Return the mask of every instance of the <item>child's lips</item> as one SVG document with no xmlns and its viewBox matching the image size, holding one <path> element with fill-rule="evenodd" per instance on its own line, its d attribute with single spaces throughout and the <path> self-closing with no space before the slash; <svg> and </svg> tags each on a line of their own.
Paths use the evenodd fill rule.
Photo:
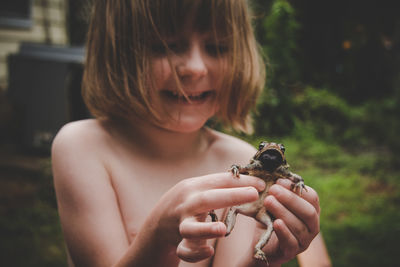
<svg viewBox="0 0 400 267">
<path fill-rule="evenodd" d="M 179 92 L 177 91 L 164 90 L 160 92 L 164 97 L 171 101 L 188 104 L 200 104 L 206 101 L 211 98 L 215 95 L 215 91 L 213 90 L 198 92 L 189 92 L 191 93 L 186 92 L 187 98 Z"/>
</svg>

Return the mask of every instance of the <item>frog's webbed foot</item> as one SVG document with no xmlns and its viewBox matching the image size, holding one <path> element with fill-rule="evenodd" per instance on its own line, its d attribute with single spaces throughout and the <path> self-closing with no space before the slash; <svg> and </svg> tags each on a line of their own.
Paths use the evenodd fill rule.
<svg viewBox="0 0 400 267">
<path fill-rule="evenodd" d="M 211 218 L 212 222 L 218 222 L 218 217 L 215 212 L 216 211 L 212 210 L 208 212 L 208 214 Z"/>
<path fill-rule="evenodd" d="M 225 236 L 228 236 L 231 232 L 232 231 L 236 221 L 237 213 L 237 207 L 231 207 L 229 210 L 224 222 L 226 226 L 226 232 Z"/>
<path fill-rule="evenodd" d="M 258 260 L 262 261 L 266 263 L 266 266 L 269 266 L 269 264 L 266 256 L 264 252 L 261 249 L 257 249 L 256 247 L 255 252 L 253 257 Z"/>
<path fill-rule="evenodd" d="M 304 189 L 307 193 L 307 188 L 305 186 L 304 181 L 302 177 L 296 174 L 293 174 L 293 177 L 291 179 L 292 181 L 291 190 L 295 192 L 299 192 L 300 197 L 301 196 Z"/>
<path fill-rule="evenodd" d="M 240 166 L 238 165 L 232 165 L 230 169 L 229 170 L 233 175 L 234 177 L 239 178 L 240 168 Z"/>
</svg>

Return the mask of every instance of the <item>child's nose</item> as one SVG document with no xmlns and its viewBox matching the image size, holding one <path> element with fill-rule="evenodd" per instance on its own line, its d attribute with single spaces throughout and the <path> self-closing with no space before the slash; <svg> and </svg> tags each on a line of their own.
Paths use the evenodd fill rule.
<svg viewBox="0 0 400 267">
<path fill-rule="evenodd" d="M 187 51 L 186 55 L 183 56 L 182 60 L 178 66 L 176 67 L 177 73 L 181 78 L 188 77 L 195 79 L 201 78 L 207 74 L 207 69 L 206 64 L 204 60 L 204 57 L 200 48 L 198 45 L 196 45 L 191 47 L 189 51 Z"/>
</svg>

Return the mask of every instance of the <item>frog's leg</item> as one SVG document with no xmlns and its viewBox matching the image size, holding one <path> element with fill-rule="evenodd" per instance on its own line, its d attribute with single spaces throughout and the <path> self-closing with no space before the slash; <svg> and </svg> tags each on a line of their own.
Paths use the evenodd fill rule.
<svg viewBox="0 0 400 267">
<path fill-rule="evenodd" d="M 229 210 L 224 222 L 227 228 L 225 236 L 228 236 L 231 232 L 232 231 L 235 224 L 237 215 L 237 211 L 236 207 L 231 207 Z"/>
<path fill-rule="evenodd" d="M 224 222 L 227 228 L 227 230 L 225 236 L 229 235 L 233 229 L 234 226 L 236 221 L 237 214 L 240 213 L 247 216 L 254 217 L 257 213 L 259 209 L 260 204 L 257 202 L 253 202 L 251 203 L 247 203 L 242 205 L 236 206 L 230 208 Z"/>
<path fill-rule="evenodd" d="M 218 221 L 218 217 L 215 212 L 216 211 L 212 210 L 208 212 L 208 214 L 211 218 L 212 222 L 216 222 Z"/>
<path fill-rule="evenodd" d="M 306 187 L 305 186 L 303 178 L 300 175 L 290 172 L 288 168 L 290 166 L 286 165 L 288 166 L 281 166 L 275 170 L 275 173 L 278 174 L 279 177 L 277 178 L 284 178 L 288 179 L 292 181 L 291 190 L 295 192 L 299 191 L 299 194 L 302 195 L 302 191 L 304 190 L 307 191 Z"/>
<path fill-rule="evenodd" d="M 235 178 L 239 178 L 239 174 L 242 168 L 238 165 L 232 165 L 230 169 L 227 171 L 230 171 L 232 173 Z"/>
<path fill-rule="evenodd" d="M 290 177 L 287 177 L 293 182 L 291 186 L 291 190 L 295 192 L 297 192 L 298 191 L 300 196 L 302 195 L 303 189 L 307 192 L 308 191 L 306 187 L 305 186 L 304 181 L 302 177 L 292 172 Z"/>
<path fill-rule="evenodd" d="M 249 164 L 244 167 L 242 167 L 238 165 L 235 164 L 231 166 L 232 167 L 228 170 L 233 174 L 234 177 L 239 178 L 239 174 L 249 174 L 249 171 L 252 170 L 258 169 L 262 169 L 262 167 L 261 163 L 257 160 L 252 160 Z"/>
<path fill-rule="evenodd" d="M 264 207 L 257 213 L 256 217 L 256 220 L 264 224 L 267 228 L 266 230 L 261 237 L 255 247 L 254 256 L 255 259 L 261 260 L 267 263 L 268 264 L 267 258 L 265 254 L 262 250 L 262 248 L 266 245 L 270 238 L 272 234 L 273 230 L 273 223 L 272 219 Z"/>
</svg>

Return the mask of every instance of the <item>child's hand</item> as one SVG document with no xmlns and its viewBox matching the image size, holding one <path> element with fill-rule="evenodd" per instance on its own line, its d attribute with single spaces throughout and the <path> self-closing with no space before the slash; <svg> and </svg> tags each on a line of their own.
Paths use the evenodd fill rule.
<svg viewBox="0 0 400 267">
<path fill-rule="evenodd" d="M 264 250 L 270 263 L 282 264 L 293 258 L 298 254 L 306 249 L 314 238 L 319 232 L 319 218 L 320 210 L 318 196 L 316 192 L 311 188 L 307 186 L 307 191 L 300 196 L 289 189 L 291 186 L 291 181 L 284 179 L 279 179 L 276 185 L 272 186 L 269 191 L 269 195 L 265 200 L 264 204 L 269 212 L 275 217 L 274 226 L 275 233 L 265 247 Z M 257 224 L 259 225 L 254 242 L 257 242 L 260 235 L 264 230 L 261 224 Z"/>
<path fill-rule="evenodd" d="M 241 175 L 240 179 L 233 179 L 231 174 L 228 172 L 187 179 L 183 180 L 166 193 L 161 200 L 164 212 L 159 220 L 166 227 L 165 230 L 172 234 L 176 233 L 177 245 L 176 254 L 183 260 L 190 262 L 196 262 L 208 258 L 214 254 L 214 247 L 207 243 L 208 239 L 223 237 L 226 232 L 226 228 L 223 222 L 212 222 L 206 221 L 209 210 L 224 208 L 258 200 L 258 191 L 262 191 L 265 186 L 264 182 L 257 178 L 244 175 Z"/>
</svg>

